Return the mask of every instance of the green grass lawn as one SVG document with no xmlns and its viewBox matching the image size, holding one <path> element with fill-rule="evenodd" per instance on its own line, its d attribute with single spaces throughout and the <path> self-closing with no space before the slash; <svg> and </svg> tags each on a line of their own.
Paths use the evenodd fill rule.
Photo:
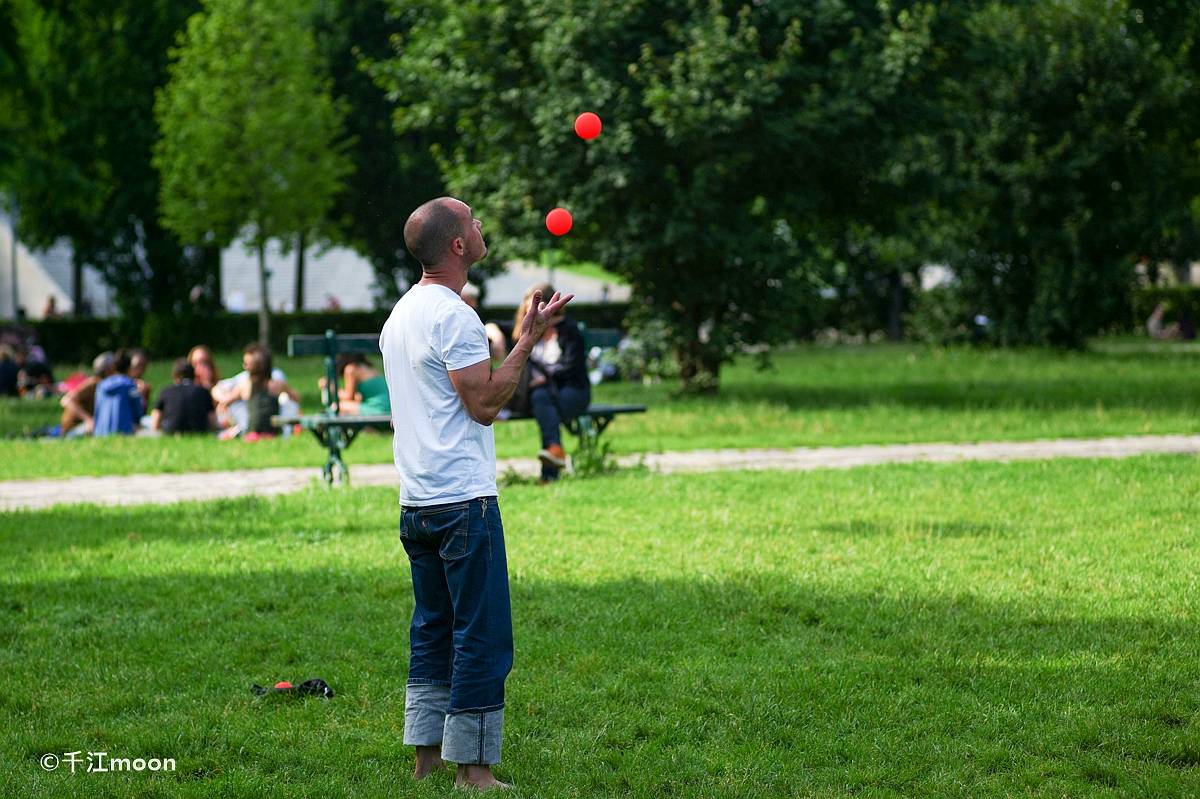
<svg viewBox="0 0 1200 799">
<path fill-rule="evenodd" d="M 627 281 L 620 276 L 607 270 L 596 262 L 579 262 L 565 263 L 555 267 L 558 271 L 570 273 L 599 280 L 617 286 L 627 285 Z"/>
<path fill-rule="evenodd" d="M 724 372 L 718 397 L 679 399 L 672 396 L 673 385 L 605 384 L 595 392 L 598 401 L 646 403 L 650 413 L 617 418 L 607 436 L 617 453 L 696 449 L 844 445 L 879 443 L 997 440 L 1200 432 L 1200 351 L 1173 347 L 1080 353 L 951 349 L 880 345 L 861 347 L 801 347 L 778 354 L 772 371 L 758 371 L 752 358 L 743 359 Z M 307 436 L 298 440 L 246 443 L 193 440 L 0 441 L 0 479 L 276 466 L 318 466 L 324 459 L 316 443 Z M 495 427 L 499 457 L 534 457 L 540 445 L 534 424 L 517 421 Z M 304 393 L 305 408 L 316 411 L 320 359 L 278 359 L 296 387 Z M 386 462 L 392 458 L 390 435 L 363 436 L 349 452 L 349 463 Z M 0 430 L 29 425 L 30 414 L 20 401 L 0 405 Z M 149 379 L 158 387 L 166 384 L 167 363 L 155 363 Z M 224 374 L 231 373 L 237 361 L 226 355 L 221 364 Z M 56 419 L 54 407 L 47 406 L 47 420 Z"/>
<path fill-rule="evenodd" d="M 508 688 L 507 734 L 500 775 L 519 785 L 519 796 L 573 797 L 988 796 L 1194 796 L 1200 793 L 1200 549 L 1195 510 L 1200 497 L 1200 462 L 1187 456 L 1125 460 L 892 466 L 838 472 L 660 476 L 637 472 L 540 488 L 519 485 L 503 492 L 518 653 Z M 408 781 L 412 752 L 400 745 L 411 594 L 391 489 L 359 489 L 192 505 L 111 509 L 79 507 L 6 515 L 0 543 L 3 795 L 33 797 L 444 796 L 451 791 L 447 775 L 418 786 Z M 176 774 L 43 774 L 40 754 L 105 750 L 112 757 L 174 757 Z M 328 703 L 252 699 L 249 684 L 319 676 L 339 693 Z"/>
</svg>

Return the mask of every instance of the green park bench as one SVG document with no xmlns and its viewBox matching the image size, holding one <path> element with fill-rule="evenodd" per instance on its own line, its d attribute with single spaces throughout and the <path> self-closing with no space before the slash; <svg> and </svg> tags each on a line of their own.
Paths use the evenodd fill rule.
<svg viewBox="0 0 1200 799">
<path fill-rule="evenodd" d="M 311 432 L 329 454 L 321 472 L 328 485 L 349 483 L 349 471 L 342 455 L 364 429 L 391 430 L 391 417 L 387 415 L 366 415 L 340 416 L 338 394 L 339 377 L 335 365 L 337 355 L 341 353 L 379 354 L 378 334 L 337 335 L 330 329 L 323 335 L 293 335 L 288 338 L 287 352 L 289 357 L 323 355 L 327 388 L 323 397 L 324 407 L 321 413 L 297 415 L 276 415 L 271 418 L 272 425 L 279 427 L 297 425 Z M 595 446 L 597 439 L 617 415 L 646 412 L 646 406 L 639 405 L 592 404 L 584 414 L 563 422 L 571 433 L 579 437 L 581 447 Z M 507 420 L 532 419 L 530 414 L 513 414 Z"/>
</svg>

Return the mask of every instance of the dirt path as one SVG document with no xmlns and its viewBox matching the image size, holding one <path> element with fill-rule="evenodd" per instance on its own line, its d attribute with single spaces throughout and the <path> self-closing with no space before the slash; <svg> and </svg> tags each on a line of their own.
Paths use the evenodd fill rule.
<svg viewBox="0 0 1200 799">
<path fill-rule="evenodd" d="M 1071 439 L 963 444 L 913 444 L 815 448 L 736 450 L 705 450 L 628 456 L 620 459 L 625 466 L 644 462 L 649 469 L 664 473 L 757 469 L 786 470 L 842 469 L 879 464 L 914 462 L 1000 461 L 1058 458 L 1114 458 L 1148 454 L 1200 454 L 1200 437 L 1180 435 Z M 274 468 L 239 471 L 67 478 L 50 480 L 0 482 L 0 510 L 37 509 L 68 503 L 95 503 L 107 505 L 129 505 L 217 499 L 250 495 L 273 495 L 301 490 L 318 482 L 319 468 Z M 398 485 L 395 469 L 391 464 L 350 464 L 353 486 Z M 537 475 L 537 461 L 520 459 L 499 462 L 498 474 L 512 470 L 525 475 Z"/>
</svg>

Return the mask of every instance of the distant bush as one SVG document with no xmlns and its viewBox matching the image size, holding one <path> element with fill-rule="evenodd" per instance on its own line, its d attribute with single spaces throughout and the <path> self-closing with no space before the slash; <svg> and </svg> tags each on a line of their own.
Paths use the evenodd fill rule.
<svg viewBox="0 0 1200 799">
<path fill-rule="evenodd" d="M 154 358 L 169 358 L 184 355 L 192 346 L 203 344 L 217 351 L 234 351 L 257 339 L 257 316 L 253 313 L 218 312 L 214 314 L 150 314 L 139 331 L 128 331 L 120 319 L 67 318 L 29 322 L 51 361 L 57 363 L 86 363 L 100 352 L 121 347 L 143 347 Z M 285 354 L 287 336 L 295 334 L 323 334 L 327 328 L 340 333 L 378 333 L 389 314 L 389 310 L 370 311 L 307 312 L 272 314 L 270 345 L 275 353 Z M 571 305 L 573 317 L 593 327 L 621 327 L 627 308 L 625 304 Z M 511 319 L 515 308 L 485 308 L 484 319 Z"/>
<path fill-rule="evenodd" d="M 1160 302 L 1165 304 L 1163 324 L 1178 324 L 1184 338 L 1195 338 L 1196 323 L 1200 318 L 1200 286 L 1183 285 L 1179 286 L 1142 288 L 1134 293 L 1132 305 L 1133 313 L 1132 328 L 1144 332 L 1147 319 Z"/>
</svg>

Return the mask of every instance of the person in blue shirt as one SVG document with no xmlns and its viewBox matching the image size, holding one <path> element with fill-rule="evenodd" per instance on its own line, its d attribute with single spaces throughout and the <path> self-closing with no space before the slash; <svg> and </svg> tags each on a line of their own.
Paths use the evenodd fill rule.
<svg viewBox="0 0 1200 799">
<path fill-rule="evenodd" d="M 131 363 L 130 354 L 123 350 L 117 353 L 114 359 L 114 374 L 100 381 L 96 389 L 94 417 L 95 421 L 93 435 L 97 437 L 116 434 L 133 435 L 144 412 L 144 402 L 137 383 L 129 374 Z"/>
</svg>

